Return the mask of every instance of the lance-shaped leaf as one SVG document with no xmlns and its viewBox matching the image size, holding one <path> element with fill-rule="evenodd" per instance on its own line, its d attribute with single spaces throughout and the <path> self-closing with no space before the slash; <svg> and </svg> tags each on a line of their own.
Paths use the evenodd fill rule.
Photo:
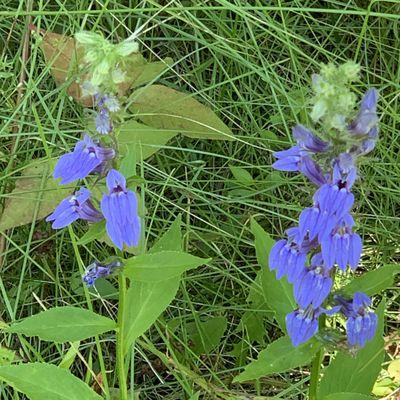
<svg viewBox="0 0 400 400">
<path fill-rule="evenodd" d="M 257 259 L 263 269 L 261 280 L 266 304 L 271 310 L 275 312 L 275 317 L 283 331 L 286 329 L 285 320 L 286 315 L 294 310 L 296 306 L 292 291 L 292 287 L 285 278 L 277 280 L 274 272 L 269 270 L 268 261 L 268 255 L 274 243 L 274 241 L 253 218 L 251 221 L 251 229 L 255 237 L 255 244 Z"/>
<path fill-rule="evenodd" d="M 151 85 L 138 89 L 131 95 L 132 103 L 131 109 L 141 121 L 150 126 L 157 128 L 180 132 L 185 135 L 194 138 L 229 140 L 234 140 L 232 132 L 212 110 L 199 102 L 191 95 L 179 92 L 175 90 L 162 85 Z"/>
<path fill-rule="evenodd" d="M 73 375 L 67 370 L 51 364 L 39 363 L 28 363 L 24 364 L 5 366 L 0 367 L 0 380 L 4 381 L 18 391 L 23 393 L 31 400 L 101 400 L 102 398 L 91 389 L 82 381 Z"/>
<path fill-rule="evenodd" d="M 143 282 L 159 282 L 174 277 L 179 276 L 186 271 L 207 263 L 211 259 L 203 259 L 181 251 L 162 251 L 155 253 L 150 253 L 133 257 L 125 261 L 125 266 L 124 273 L 131 280 Z"/>
<path fill-rule="evenodd" d="M 347 295 L 351 295 L 357 292 L 362 292 L 370 296 L 377 294 L 386 289 L 394 284 L 394 278 L 395 274 L 400 273 L 400 265 L 386 265 L 371 271 L 366 272 L 360 276 L 353 279 L 350 283 L 343 287 L 340 291 Z"/>
<path fill-rule="evenodd" d="M 268 375 L 284 372 L 290 369 L 298 367 L 309 363 L 316 352 L 321 348 L 321 344 L 317 340 L 313 339 L 302 345 L 294 348 L 289 337 L 285 336 L 269 344 L 267 348 L 259 353 L 258 358 L 246 366 L 244 371 L 236 377 L 234 378 L 234 382 L 241 382 L 256 379 Z"/>
<path fill-rule="evenodd" d="M 53 163 L 48 160 L 39 160 L 32 163 L 23 169 L 21 175 L 17 178 L 14 190 L 8 195 L 3 212 L 0 218 L 0 231 L 30 223 L 35 220 L 42 219 L 51 213 L 61 200 L 68 196 L 71 193 L 73 186 L 69 185 L 59 186 L 55 180 L 51 176 L 53 169 Z"/>
<path fill-rule="evenodd" d="M 132 343 L 150 327 L 167 307 L 175 297 L 179 287 L 181 277 L 178 275 L 164 281 L 154 282 L 144 282 L 132 281 L 127 293 L 126 300 L 126 306 L 124 309 L 124 322 L 125 326 L 124 343 L 124 350 L 127 352 Z M 156 253 L 162 251 L 181 251 L 182 236 L 181 235 L 181 215 L 174 222 L 169 229 L 157 242 L 150 250 L 150 253 Z"/>
<path fill-rule="evenodd" d="M 119 148 L 122 156 L 130 156 L 134 158 L 136 163 L 143 159 L 145 159 L 156 153 L 161 148 L 166 145 L 169 140 L 178 134 L 178 132 L 174 132 L 169 130 L 159 129 L 147 126 L 136 121 L 128 121 L 121 125 L 118 137 Z"/>
<path fill-rule="evenodd" d="M 14 333 L 21 333 L 27 336 L 37 336 L 42 339 L 60 343 L 71 341 L 79 341 L 115 329 L 116 323 L 112 320 L 106 317 L 93 313 L 92 311 L 75 307 L 68 306 L 64 307 L 56 307 L 34 315 L 12 325 L 5 330 Z"/>
<path fill-rule="evenodd" d="M 380 372 L 385 353 L 383 336 L 385 302 L 381 301 L 376 311 L 378 316 L 378 326 L 376 334 L 373 340 L 368 342 L 364 348 L 358 351 L 356 356 L 339 352 L 324 371 L 323 377 L 320 383 L 318 394 L 318 398 L 323 398 L 334 393 L 345 392 L 353 392 L 368 395 L 371 393 L 374 384 Z"/>
</svg>

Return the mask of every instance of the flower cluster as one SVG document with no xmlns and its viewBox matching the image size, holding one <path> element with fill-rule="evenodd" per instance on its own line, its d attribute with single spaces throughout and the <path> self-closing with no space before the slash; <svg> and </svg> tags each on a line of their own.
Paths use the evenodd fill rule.
<svg viewBox="0 0 400 400">
<path fill-rule="evenodd" d="M 345 299 L 339 296 L 331 296 L 336 271 L 346 272 L 349 268 L 354 271 L 358 266 L 362 250 L 362 241 L 360 235 L 354 231 L 354 222 L 351 212 L 354 202 L 354 196 L 351 190 L 357 178 L 356 162 L 358 157 L 372 150 L 378 134 L 376 107 L 378 94 L 374 88 L 366 92 L 362 100 L 359 112 L 347 125 L 346 131 L 336 140 L 332 139 L 333 135 L 323 140 L 301 125 L 297 125 L 293 130 L 293 136 L 297 143 L 292 148 L 274 153 L 277 160 L 273 165 L 275 169 L 283 171 L 299 171 L 317 186 L 312 205 L 301 212 L 298 225 L 287 230 L 287 238 L 277 241 L 271 250 L 269 257 L 269 268 L 276 271 L 277 280 L 285 276 L 293 284 L 294 296 L 299 307 L 286 317 L 287 331 L 291 338 L 294 346 L 304 343 L 317 333 L 319 315 L 324 314 L 330 316 L 339 312 L 347 319 L 346 326 L 348 344 L 353 347 L 363 347 L 367 341 L 373 338 L 377 324 L 377 317 L 370 309 L 371 299 L 363 293 L 355 293 L 353 299 Z"/>
<path fill-rule="evenodd" d="M 73 151 L 60 157 L 55 167 L 53 175 L 56 179 L 60 178 L 60 185 L 68 184 L 84 179 L 91 175 L 96 175 L 95 184 L 105 176 L 107 190 L 99 201 L 94 200 L 89 189 L 82 187 L 72 195 L 63 200 L 46 220 L 51 221 L 54 229 L 64 228 L 76 220 L 81 219 L 91 222 L 97 222 L 105 219 L 107 234 L 116 247 L 122 250 L 124 246 L 138 246 L 141 232 L 141 223 L 138 213 L 138 202 L 136 194 L 128 189 L 125 177 L 113 167 L 116 163 L 116 156 L 118 152 L 114 125 L 113 120 L 120 109 L 120 105 L 112 90 L 116 82 L 109 83 L 108 79 L 112 74 L 111 68 L 122 68 L 124 57 L 137 50 L 137 45 L 130 41 L 117 45 L 107 44 L 104 38 L 99 42 L 99 35 L 83 32 L 76 37 L 86 48 L 86 61 L 89 65 L 92 75 L 91 80 L 85 81 L 82 85 L 82 92 L 86 96 L 92 96 L 97 110 L 94 116 L 95 132 L 91 135 L 85 133 L 82 140 L 78 141 Z M 114 263 L 103 265 L 95 262 L 88 269 L 83 279 L 90 287 L 98 277 L 108 275 L 118 266 Z"/>
</svg>

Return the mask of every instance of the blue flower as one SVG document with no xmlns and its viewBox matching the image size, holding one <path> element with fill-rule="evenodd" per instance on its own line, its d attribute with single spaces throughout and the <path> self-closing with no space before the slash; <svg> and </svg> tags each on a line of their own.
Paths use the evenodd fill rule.
<svg viewBox="0 0 400 400">
<path fill-rule="evenodd" d="M 83 139 L 76 144 L 73 152 L 61 156 L 57 163 L 53 174 L 54 178 L 62 178 L 60 184 L 67 184 L 80 179 L 83 179 L 91 173 L 97 170 L 104 165 L 115 156 L 114 150 L 110 148 L 105 148 L 98 144 L 95 144 L 91 138 L 86 134 Z"/>
<path fill-rule="evenodd" d="M 108 172 L 106 180 L 109 194 L 104 194 L 101 203 L 101 209 L 106 220 L 106 229 L 109 236 L 115 245 L 122 250 L 124 242 L 128 246 L 137 246 L 139 242 L 141 227 L 140 219 L 138 215 L 138 207 L 136 195 L 132 191 L 127 190 L 125 177 L 117 171 L 113 169 Z"/>
<path fill-rule="evenodd" d="M 292 133 L 298 144 L 298 145 L 304 149 L 314 153 L 325 152 L 329 149 L 330 143 L 324 141 L 316 136 L 309 130 L 301 124 L 298 124 L 292 129 Z"/>
<path fill-rule="evenodd" d="M 336 263 L 341 270 L 345 272 L 348 264 L 353 270 L 357 268 L 361 256 L 362 248 L 362 241 L 360 236 L 352 231 L 352 226 L 354 225 L 354 221 L 350 215 L 346 215 L 339 225 L 335 227 L 331 234 L 325 237 L 321 242 L 321 247 L 323 259 L 326 267 L 331 268 Z"/>
<path fill-rule="evenodd" d="M 311 181 L 319 186 L 325 183 L 326 181 L 321 169 L 317 163 L 311 158 L 307 154 L 307 152 L 298 145 L 296 145 L 287 150 L 279 151 L 272 154 L 278 159 L 272 165 L 273 168 L 282 171 L 299 171 L 311 180 Z"/>
<path fill-rule="evenodd" d="M 101 213 L 97 210 L 95 208 L 90 200 L 90 191 L 85 188 L 81 188 L 79 191 L 63 200 L 56 208 L 54 212 L 46 218 L 46 222 L 53 221 L 52 226 L 53 229 L 59 229 L 67 226 L 78 219 L 83 219 L 92 222 L 100 221 L 103 217 Z"/>
<path fill-rule="evenodd" d="M 96 131 L 101 134 L 105 135 L 111 133 L 112 129 L 112 124 L 108 110 L 104 108 L 102 108 L 97 114 L 95 120 Z"/>
<path fill-rule="evenodd" d="M 331 270 L 323 265 L 323 261 L 321 253 L 318 253 L 312 257 L 310 268 L 304 269 L 294 282 L 294 294 L 297 304 L 304 309 L 311 305 L 315 308 L 320 307 L 330 293 L 333 283 L 333 281 L 330 275 Z"/>
<path fill-rule="evenodd" d="M 120 267 L 121 263 L 119 261 L 115 261 L 107 264 L 101 264 L 96 261 L 87 267 L 84 275 L 82 279 L 88 287 L 92 286 L 98 278 L 104 277 L 108 276 L 114 272 L 116 268 Z"/>
<path fill-rule="evenodd" d="M 372 340 L 375 335 L 377 326 L 377 316 L 374 312 L 370 310 L 371 300 L 366 294 L 357 291 L 354 295 L 352 300 L 346 300 L 339 296 L 335 297 L 338 302 L 341 306 L 341 311 L 348 319 L 346 323 L 346 327 L 348 342 L 351 346 L 364 347 L 367 341 Z"/>
<path fill-rule="evenodd" d="M 360 105 L 360 109 L 358 114 L 354 121 L 351 122 L 348 128 L 349 132 L 354 135 L 359 136 L 368 135 L 372 129 L 377 128 L 378 120 L 377 111 L 378 91 L 375 89 L 369 89 L 364 95 Z"/>
<path fill-rule="evenodd" d="M 311 306 L 309 306 L 305 309 L 299 308 L 286 316 L 286 328 L 289 336 L 290 336 L 293 346 L 297 347 L 301 344 L 306 342 L 316 334 L 318 330 L 318 317 L 322 314 L 332 315 L 340 310 L 340 306 L 334 307 L 329 310 L 320 307 L 314 308 Z"/>
<path fill-rule="evenodd" d="M 279 279 L 286 275 L 290 283 L 292 283 L 304 272 L 307 254 L 310 249 L 316 245 L 308 240 L 301 241 L 303 242 L 298 241 L 298 228 L 291 228 L 287 231 L 289 239 L 287 240 L 281 240 L 277 241 L 270 251 L 269 258 L 269 267 L 271 271 L 276 269 L 276 277 Z"/>
<path fill-rule="evenodd" d="M 273 163 L 272 166 L 275 169 L 283 171 L 299 171 L 299 163 L 302 156 L 302 152 L 299 146 L 294 146 L 289 149 L 276 152 L 273 153 L 274 157 L 279 159 Z"/>
<path fill-rule="evenodd" d="M 112 95 L 105 94 L 104 96 L 98 95 L 96 96 L 97 100 L 97 105 L 102 108 L 106 108 L 111 112 L 116 112 L 120 110 L 120 105 L 116 97 Z"/>
</svg>

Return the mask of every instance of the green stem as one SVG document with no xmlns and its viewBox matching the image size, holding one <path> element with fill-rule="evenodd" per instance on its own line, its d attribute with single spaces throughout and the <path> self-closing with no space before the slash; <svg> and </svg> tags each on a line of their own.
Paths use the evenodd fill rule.
<svg viewBox="0 0 400 400">
<path fill-rule="evenodd" d="M 311 369 L 310 383 L 309 390 L 309 400 L 317 400 L 317 392 L 321 363 L 323 354 L 323 350 L 322 349 L 317 352 L 312 362 Z"/>
<path fill-rule="evenodd" d="M 309 400 L 317 400 L 317 392 L 319 380 L 320 373 L 320 369 L 324 354 L 324 349 L 322 346 L 316 354 L 312 362 L 311 369 L 310 383 L 309 390 Z M 321 315 L 319 319 L 319 329 L 321 332 L 324 328 L 326 319 L 325 315 Z"/>
<path fill-rule="evenodd" d="M 116 338 L 116 345 L 117 367 L 118 378 L 119 382 L 120 396 L 119 398 L 122 400 L 128 400 L 127 377 L 125 372 L 124 353 L 124 312 L 126 293 L 126 279 L 122 271 L 119 276 L 119 295 L 118 318 L 118 328 Z"/>
</svg>

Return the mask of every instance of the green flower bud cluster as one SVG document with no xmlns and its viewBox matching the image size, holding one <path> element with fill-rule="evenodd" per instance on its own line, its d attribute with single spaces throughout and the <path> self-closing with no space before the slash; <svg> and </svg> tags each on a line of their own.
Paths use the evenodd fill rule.
<svg viewBox="0 0 400 400">
<path fill-rule="evenodd" d="M 325 131 L 329 132 L 333 129 L 343 133 L 346 129 L 346 120 L 354 114 L 354 109 L 357 102 L 357 96 L 348 88 L 349 84 L 357 80 L 359 76 L 360 66 L 352 61 L 350 61 L 338 66 L 332 64 L 322 65 L 320 73 L 312 75 L 312 86 L 314 93 L 312 100 L 313 108 L 310 116 L 314 122 L 319 122 Z"/>
<path fill-rule="evenodd" d="M 75 34 L 75 38 L 79 44 L 83 46 L 85 50 L 84 62 L 86 63 L 89 70 L 91 84 L 95 86 L 102 86 L 108 89 L 106 92 L 111 92 L 115 90 L 115 86 L 125 81 L 126 76 L 125 67 L 125 63 L 128 57 L 134 53 L 138 53 L 138 43 L 131 39 L 127 39 L 117 44 L 111 43 L 101 35 L 97 33 L 83 31 Z"/>
</svg>

